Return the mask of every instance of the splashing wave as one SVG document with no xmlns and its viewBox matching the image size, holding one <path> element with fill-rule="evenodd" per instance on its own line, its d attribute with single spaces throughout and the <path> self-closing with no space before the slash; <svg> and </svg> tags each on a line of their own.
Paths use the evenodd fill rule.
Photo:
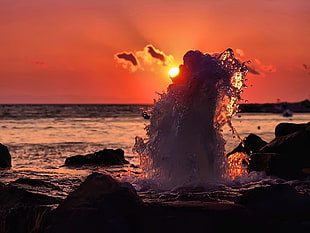
<svg viewBox="0 0 310 233">
<path fill-rule="evenodd" d="M 139 154 L 145 178 L 155 179 L 164 185 L 171 186 L 203 183 L 220 179 L 226 172 L 225 166 L 224 151 L 225 142 L 221 133 L 221 127 L 227 123 L 235 131 L 231 124 L 231 118 L 236 112 L 238 108 L 238 102 L 241 98 L 240 94 L 245 86 L 244 81 L 247 71 L 246 63 L 240 63 L 234 56 L 233 49 L 227 49 L 221 54 L 212 56 L 208 54 L 204 54 L 199 51 L 188 51 L 183 58 L 183 65 L 180 65 L 180 72 L 178 76 L 172 79 L 173 83 L 167 87 L 167 93 L 162 93 L 154 105 L 150 122 L 146 129 L 146 139 L 137 136 L 133 150 Z"/>
</svg>

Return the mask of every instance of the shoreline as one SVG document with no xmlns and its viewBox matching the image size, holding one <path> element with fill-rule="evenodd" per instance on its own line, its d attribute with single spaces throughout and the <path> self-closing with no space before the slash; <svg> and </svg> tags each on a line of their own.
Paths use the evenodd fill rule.
<svg viewBox="0 0 310 233">
<path fill-rule="evenodd" d="M 214 201 L 207 196 L 196 200 L 192 198 L 187 199 L 180 195 L 173 201 L 155 201 L 149 202 L 142 198 L 130 183 L 119 181 L 106 174 L 98 173 L 92 173 L 73 191 L 61 200 L 26 190 L 16 184 L 0 185 L 0 203 L 1 209 L 0 232 L 24 233 L 28 232 L 37 233 L 65 233 L 69 232 L 82 233 L 86 232 L 93 233 L 99 233 L 103 232 L 112 233 L 118 232 L 123 233 L 157 233 L 214 232 L 226 232 L 229 225 L 229 230 L 238 230 L 238 232 L 252 232 L 256 233 L 267 232 L 308 232 L 310 220 L 307 208 L 310 204 L 310 195 L 298 193 L 292 184 L 271 184 L 265 187 L 255 187 L 244 192 L 229 202 Z M 29 179 L 23 181 L 35 187 L 49 186 L 47 183 Z"/>
</svg>

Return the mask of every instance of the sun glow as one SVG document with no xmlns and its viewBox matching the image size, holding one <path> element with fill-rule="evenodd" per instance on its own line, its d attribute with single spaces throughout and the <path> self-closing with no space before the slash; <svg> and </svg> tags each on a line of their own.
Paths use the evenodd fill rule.
<svg viewBox="0 0 310 233">
<path fill-rule="evenodd" d="M 168 73 L 171 78 L 172 76 L 172 78 L 177 76 L 178 75 L 180 71 L 178 67 L 172 67 L 169 71 Z"/>
</svg>

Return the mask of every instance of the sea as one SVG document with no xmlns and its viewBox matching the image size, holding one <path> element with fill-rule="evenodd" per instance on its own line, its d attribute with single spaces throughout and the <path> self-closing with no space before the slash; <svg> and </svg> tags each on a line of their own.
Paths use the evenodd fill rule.
<svg viewBox="0 0 310 233">
<path fill-rule="evenodd" d="M 159 199 L 162 201 L 166 200 L 170 201 L 178 196 L 175 192 L 164 190 L 157 190 L 148 183 L 143 181 L 143 171 L 140 167 L 139 156 L 132 151 L 136 136 L 146 137 L 145 127 L 149 124 L 149 120 L 142 117 L 142 112 L 151 110 L 152 105 L 132 104 L 45 104 L 1 104 L 0 109 L 0 143 L 7 146 L 12 157 L 12 167 L 8 169 L 0 169 L 0 182 L 7 184 L 19 178 L 26 178 L 39 179 L 53 184 L 55 188 L 38 189 L 34 192 L 64 198 L 71 192 L 89 175 L 94 172 L 99 172 L 108 174 L 119 180 L 131 182 L 144 199 L 150 201 Z M 270 113 L 245 113 L 239 112 L 233 117 L 232 122 L 240 137 L 243 138 L 252 133 L 256 134 L 269 143 L 274 137 L 274 129 L 276 125 L 283 122 L 298 123 L 307 123 L 310 119 L 310 113 L 295 113 L 290 117 L 284 117 L 280 114 Z M 288 182 L 277 178 L 267 176 L 261 173 L 255 173 L 229 181 L 217 184 L 210 185 L 208 192 L 196 194 L 202 198 L 206 195 L 218 201 L 231 201 L 246 189 L 278 183 Z M 94 166 L 68 167 L 64 166 L 65 159 L 70 156 L 87 154 L 95 152 L 106 148 L 111 149 L 122 148 L 125 152 L 125 157 L 130 163 L 123 166 Z M 229 127 L 224 126 L 222 130 L 223 137 L 226 141 L 225 150 L 229 152 L 240 143 L 240 139 L 232 133 Z M 305 181 L 290 181 L 293 186 L 301 192 L 310 194 L 310 183 Z M 175 164 L 179 163 L 176 157 Z"/>
</svg>

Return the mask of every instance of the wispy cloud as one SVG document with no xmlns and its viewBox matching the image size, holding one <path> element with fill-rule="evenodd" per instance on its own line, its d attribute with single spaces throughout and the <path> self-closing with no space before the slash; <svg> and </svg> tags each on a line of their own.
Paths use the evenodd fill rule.
<svg viewBox="0 0 310 233">
<path fill-rule="evenodd" d="M 245 54 L 243 50 L 238 48 L 234 51 L 236 51 L 236 55 L 240 57 L 246 56 L 245 55 Z"/>
<path fill-rule="evenodd" d="M 272 73 L 277 71 L 277 70 L 276 66 L 269 64 L 267 65 L 262 63 L 259 59 L 255 58 L 253 60 L 251 59 L 252 62 L 251 65 L 247 65 L 249 73 L 253 73 L 252 74 L 265 76 L 267 72 L 268 73 Z"/>
</svg>

